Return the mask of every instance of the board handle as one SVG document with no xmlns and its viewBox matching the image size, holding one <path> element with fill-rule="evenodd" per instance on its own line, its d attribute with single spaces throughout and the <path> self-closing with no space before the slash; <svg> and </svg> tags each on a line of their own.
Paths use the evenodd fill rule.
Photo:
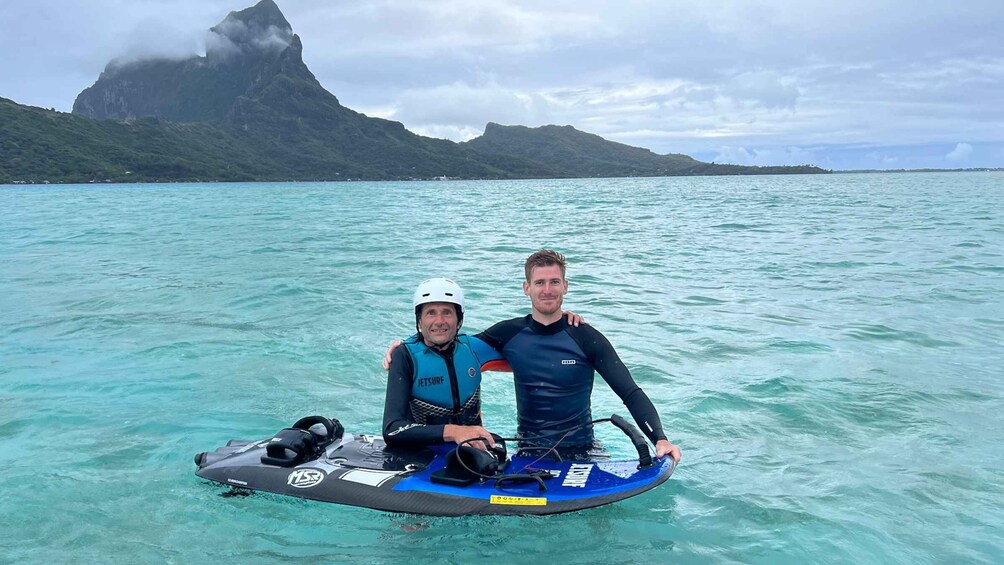
<svg viewBox="0 0 1004 565">
<path fill-rule="evenodd" d="M 614 413 L 610 418 L 611 423 L 623 431 L 631 440 L 638 452 L 639 460 L 639 464 L 638 468 L 643 468 L 652 466 L 653 462 L 648 445 L 644 437 L 638 429 L 624 418 Z"/>
</svg>

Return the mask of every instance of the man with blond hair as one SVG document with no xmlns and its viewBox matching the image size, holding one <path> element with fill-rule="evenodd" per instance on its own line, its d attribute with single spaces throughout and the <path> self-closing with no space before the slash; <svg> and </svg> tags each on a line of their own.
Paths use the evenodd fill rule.
<svg viewBox="0 0 1004 565">
<path fill-rule="evenodd" d="M 596 371 L 622 400 L 643 432 L 655 444 L 657 457 L 670 456 L 678 462 L 681 456 L 680 449 L 668 441 L 657 412 L 650 399 L 636 383 L 608 340 L 591 325 L 571 326 L 563 316 L 562 303 L 568 288 L 565 257 L 561 253 L 544 249 L 531 254 L 525 262 L 524 294 L 530 297 L 532 310 L 530 315 L 501 322 L 476 336 L 500 352 L 512 368 L 516 392 L 518 428 L 524 446 L 549 446 L 562 437 L 558 432 L 582 426 L 561 440 L 561 451 L 566 454 L 587 454 L 595 442 L 592 427 L 586 424 L 592 419 L 590 398 Z"/>
</svg>

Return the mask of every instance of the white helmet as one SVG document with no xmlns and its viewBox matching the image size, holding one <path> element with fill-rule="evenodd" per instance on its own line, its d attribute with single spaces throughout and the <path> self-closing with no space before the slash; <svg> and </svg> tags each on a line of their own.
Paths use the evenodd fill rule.
<svg viewBox="0 0 1004 565">
<path fill-rule="evenodd" d="M 423 304 L 438 302 L 454 303 L 457 307 L 458 322 L 462 324 L 463 317 L 464 295 L 460 286 L 452 280 L 444 278 L 432 278 L 421 282 L 414 294 L 413 302 L 417 320 Z"/>
</svg>

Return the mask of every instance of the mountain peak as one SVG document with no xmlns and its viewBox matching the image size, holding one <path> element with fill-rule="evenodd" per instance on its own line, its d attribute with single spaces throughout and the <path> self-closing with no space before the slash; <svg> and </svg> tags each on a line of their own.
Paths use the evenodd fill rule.
<svg viewBox="0 0 1004 565">
<path fill-rule="evenodd" d="M 181 122 L 224 120 L 240 97 L 255 97 L 274 83 L 293 84 L 301 90 L 323 90 L 303 63 L 301 43 L 274 0 L 262 0 L 250 8 L 232 12 L 208 32 L 205 57 L 195 56 L 185 59 L 149 59 L 118 66 L 113 60 L 93 85 L 80 93 L 74 103 L 73 113 L 99 119 L 124 119 L 152 117 Z"/>
<path fill-rule="evenodd" d="M 263 0 L 254 6 L 243 10 L 230 12 L 224 20 L 210 29 L 210 34 L 207 41 L 207 56 L 210 61 L 224 59 L 237 52 L 250 53 L 260 52 L 279 53 L 292 44 L 293 34 L 291 26 L 273 0 Z"/>
<path fill-rule="evenodd" d="M 234 11 L 230 12 L 225 20 L 235 20 L 242 21 L 250 25 L 255 25 L 265 28 L 269 26 L 274 26 L 281 29 L 291 29 L 290 25 L 284 16 L 276 3 L 272 0 L 262 0 L 257 4 L 239 11 Z"/>
</svg>

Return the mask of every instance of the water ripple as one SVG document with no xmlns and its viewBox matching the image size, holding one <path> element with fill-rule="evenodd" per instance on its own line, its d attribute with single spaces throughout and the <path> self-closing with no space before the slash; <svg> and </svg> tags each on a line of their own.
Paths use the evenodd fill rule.
<svg viewBox="0 0 1004 565">
<path fill-rule="evenodd" d="M 137 562 L 195 562 L 210 554 L 233 562 L 465 562 L 473 559 L 526 563 L 552 558 L 555 539 L 570 563 L 813 563 L 996 563 L 1004 561 L 1004 451 L 1004 381 L 1004 304 L 999 276 L 1004 269 L 1004 200 L 1000 173 L 914 174 L 466 182 L 0 187 L 0 493 L 0 547 L 11 562 L 107 561 L 123 554 Z M 350 430 L 378 431 L 386 377 L 378 364 L 389 341 L 413 333 L 412 290 L 425 277 L 452 276 L 469 296 L 464 327 L 471 332 L 527 311 L 522 261 L 541 246 L 559 249 L 569 257 L 567 304 L 605 334 L 660 413 L 667 433 L 683 450 L 685 459 L 671 481 L 644 495 L 591 511 L 544 518 L 422 519 L 272 496 L 228 498 L 192 475 L 191 455 L 230 439 L 263 438 L 308 413 L 338 417 Z M 505 434 L 516 424 L 513 391 L 505 376 L 485 379 L 485 423 Z M 595 415 L 625 410 L 600 378 L 592 396 Z M 615 455 L 632 452 L 612 429 L 597 432 Z"/>
</svg>

